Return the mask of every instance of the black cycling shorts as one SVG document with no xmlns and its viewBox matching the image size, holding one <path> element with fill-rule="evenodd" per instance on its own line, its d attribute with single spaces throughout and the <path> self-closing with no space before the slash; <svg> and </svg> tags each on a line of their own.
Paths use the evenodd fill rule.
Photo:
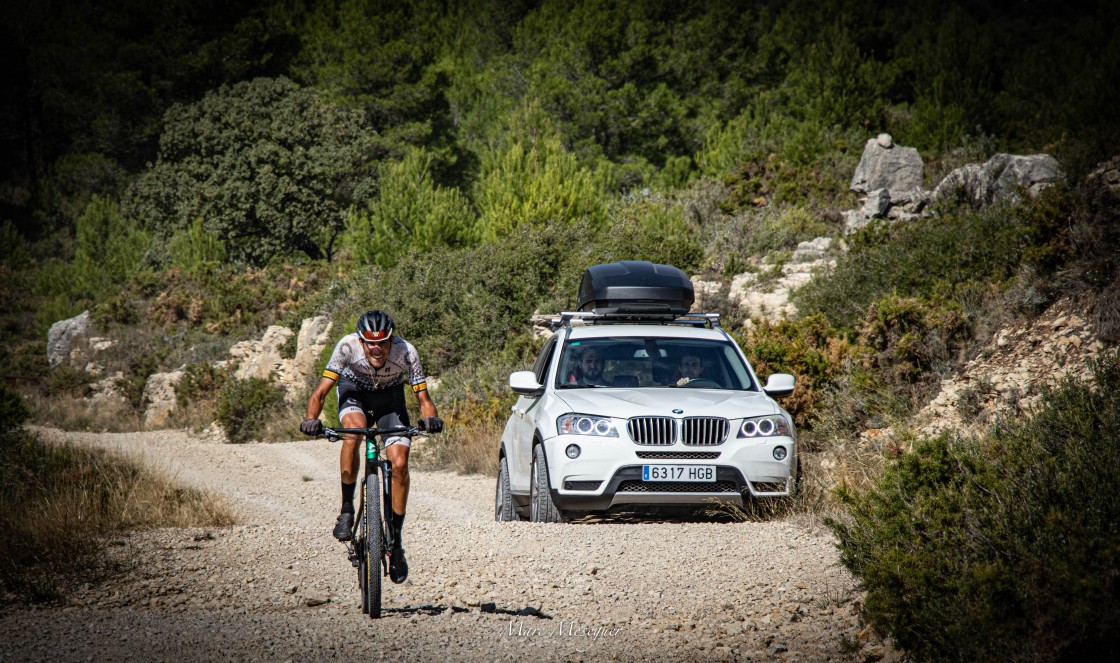
<svg viewBox="0 0 1120 663">
<path fill-rule="evenodd" d="M 361 390 L 350 380 L 340 379 L 336 386 L 339 420 L 347 412 L 361 412 L 366 416 L 366 426 L 374 425 L 378 428 L 387 428 L 399 426 L 411 426 L 407 410 L 403 385 L 377 390 Z M 385 439 L 386 446 L 398 443 L 410 447 L 410 437 L 397 435 Z"/>
</svg>

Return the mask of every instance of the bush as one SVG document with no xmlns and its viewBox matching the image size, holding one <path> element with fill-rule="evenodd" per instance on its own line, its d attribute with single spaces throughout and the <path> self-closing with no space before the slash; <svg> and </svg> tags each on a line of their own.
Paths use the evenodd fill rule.
<svg viewBox="0 0 1120 663">
<path fill-rule="evenodd" d="M 284 390 L 267 380 L 259 378 L 238 379 L 233 377 L 219 393 L 217 407 L 217 419 L 231 442 L 240 442 L 251 439 L 265 439 L 267 425 L 283 411 L 285 400 Z"/>
<path fill-rule="evenodd" d="M 208 363 L 187 365 L 182 378 L 175 387 L 177 408 L 184 409 L 201 401 L 215 401 L 229 380 L 229 374 L 227 370 L 218 368 Z"/>
<path fill-rule="evenodd" d="M 884 296 L 893 293 L 900 297 L 941 295 L 952 296 L 958 290 L 971 288 L 970 282 L 1001 281 L 1013 275 L 1028 249 L 1037 248 L 1040 256 L 1052 256 L 1054 250 L 1042 248 L 1053 244 L 1053 236 L 1040 233 L 1037 224 L 1039 212 L 1035 203 L 1028 202 L 1018 207 L 994 207 L 979 211 L 967 209 L 946 209 L 938 216 L 881 226 L 869 226 L 852 238 L 849 252 L 840 257 L 834 270 L 824 278 L 817 278 L 793 294 L 792 301 L 805 314 L 824 313 L 832 324 L 849 329 L 856 329 L 869 306 Z"/>
<path fill-rule="evenodd" d="M 475 215 L 467 199 L 458 189 L 439 187 L 433 180 L 433 156 L 421 150 L 413 149 L 402 160 L 388 164 L 382 173 L 380 195 L 370 203 L 368 213 L 351 211 L 343 241 L 353 258 L 365 263 L 391 267 L 412 249 L 422 251 L 469 246 L 476 243 L 477 236 Z"/>
<path fill-rule="evenodd" d="M 839 538 L 842 563 L 861 579 L 867 591 L 863 617 L 920 660 L 1032 661 L 1115 660 L 1120 653 L 1120 520 L 1120 445 L 1120 357 L 1112 354 L 1093 366 L 1093 384 L 1068 381 L 1042 395 L 1043 408 L 1031 419 L 1003 426 L 977 439 L 950 439 L 947 435 L 918 443 L 913 451 L 894 460 L 873 488 L 862 494 L 842 494 L 850 509 L 848 520 L 830 522 Z"/>
<path fill-rule="evenodd" d="M 194 104 L 173 106 L 165 115 L 157 163 L 131 189 L 127 211 L 167 239 L 201 218 L 207 231 L 217 233 L 232 258 L 261 266 L 274 256 L 302 251 L 314 257 L 327 254 L 343 225 L 343 214 L 353 201 L 370 198 L 375 186 L 371 165 L 375 150 L 375 135 L 363 125 L 361 112 L 331 104 L 319 91 L 301 88 L 289 80 L 260 78 L 215 90 Z"/>
<path fill-rule="evenodd" d="M 46 303 L 39 307 L 37 318 L 44 332 L 55 321 L 71 317 L 93 304 L 109 299 L 137 273 L 150 240 L 147 234 L 137 229 L 131 220 L 122 215 L 116 201 L 94 196 L 76 222 L 73 260 L 67 261 L 55 259 L 43 262 L 34 271 L 34 294 L 47 298 Z"/>
<path fill-rule="evenodd" d="M 794 393 L 783 401 L 783 405 L 793 416 L 798 427 L 806 426 L 812 422 L 823 391 L 833 385 L 837 377 L 843 373 L 850 362 L 862 362 L 867 350 L 849 342 L 820 315 L 794 320 L 786 320 L 775 324 L 765 320 L 746 331 L 738 341 L 748 355 L 757 374 L 763 380 L 772 373 L 782 372 L 794 374 L 798 380 Z"/>
<path fill-rule="evenodd" d="M 30 419 L 30 413 L 19 393 L 0 383 L 0 446 L 4 446 L 17 439 L 24 425 Z"/>
<path fill-rule="evenodd" d="M 605 220 L 604 206 L 590 170 L 580 165 L 575 156 L 566 150 L 558 138 L 547 135 L 538 139 L 514 142 L 499 153 L 492 163 L 486 163 L 480 177 L 475 198 L 480 215 L 479 226 L 482 237 L 489 241 L 510 235 L 511 231 L 523 225 L 535 228 L 586 220 L 596 224 Z"/>
<path fill-rule="evenodd" d="M 929 300 L 902 298 L 892 295 L 880 299 L 868 309 L 860 341 L 875 353 L 873 362 L 885 384 L 911 384 L 921 380 L 936 379 L 938 373 L 951 364 L 955 351 L 968 337 L 968 324 L 958 304 L 937 299 Z"/>
</svg>

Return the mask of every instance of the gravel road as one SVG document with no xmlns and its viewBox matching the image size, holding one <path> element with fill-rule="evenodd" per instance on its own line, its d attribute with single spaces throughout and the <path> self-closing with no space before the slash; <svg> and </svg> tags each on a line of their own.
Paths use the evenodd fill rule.
<svg viewBox="0 0 1120 663">
<path fill-rule="evenodd" d="M 232 506 L 240 525 L 213 529 L 166 529 L 137 533 L 115 542 L 110 550 L 132 569 L 127 578 L 76 590 L 68 605 L 47 607 L 9 606 L 0 613 L 0 661 L 228 660 L 299 661 L 362 657 L 366 660 L 780 660 L 801 661 L 897 659 L 897 655 L 858 624 L 855 582 L 839 564 L 830 531 L 805 517 L 758 523 L 678 522 L 495 523 L 492 514 L 493 479 L 414 470 L 404 541 L 411 573 L 404 585 L 384 584 L 384 618 L 373 621 L 361 613 L 356 572 L 330 534 L 338 501 L 337 446 L 321 441 L 236 445 L 177 431 L 118 434 L 40 432 L 49 439 L 125 451 L 169 472 L 181 482 L 220 493 Z"/>
</svg>

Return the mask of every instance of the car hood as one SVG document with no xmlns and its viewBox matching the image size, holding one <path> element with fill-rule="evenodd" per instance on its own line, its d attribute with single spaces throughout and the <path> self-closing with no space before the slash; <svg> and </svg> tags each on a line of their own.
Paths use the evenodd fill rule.
<svg viewBox="0 0 1120 663">
<path fill-rule="evenodd" d="M 638 416 L 666 416 L 675 417 L 712 416 L 733 419 L 755 416 L 778 414 L 781 410 L 773 399 L 761 392 L 671 388 L 641 388 L 637 389 L 592 388 L 574 390 L 556 391 L 557 398 L 566 403 L 572 412 L 595 415 L 623 418 Z"/>
</svg>

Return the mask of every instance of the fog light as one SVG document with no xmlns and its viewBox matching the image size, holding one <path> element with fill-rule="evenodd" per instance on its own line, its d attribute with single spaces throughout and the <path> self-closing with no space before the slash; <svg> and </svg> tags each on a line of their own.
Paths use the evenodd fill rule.
<svg viewBox="0 0 1120 663">
<path fill-rule="evenodd" d="M 776 446 L 773 451 L 773 456 L 776 460 L 781 461 L 785 459 L 787 455 L 787 449 L 783 446 Z"/>
<path fill-rule="evenodd" d="M 580 454 L 581 450 L 579 446 L 575 444 L 569 444 L 566 449 L 565 452 L 568 458 L 573 459 L 577 458 Z M 784 452 L 783 455 L 784 458 Z"/>
</svg>

